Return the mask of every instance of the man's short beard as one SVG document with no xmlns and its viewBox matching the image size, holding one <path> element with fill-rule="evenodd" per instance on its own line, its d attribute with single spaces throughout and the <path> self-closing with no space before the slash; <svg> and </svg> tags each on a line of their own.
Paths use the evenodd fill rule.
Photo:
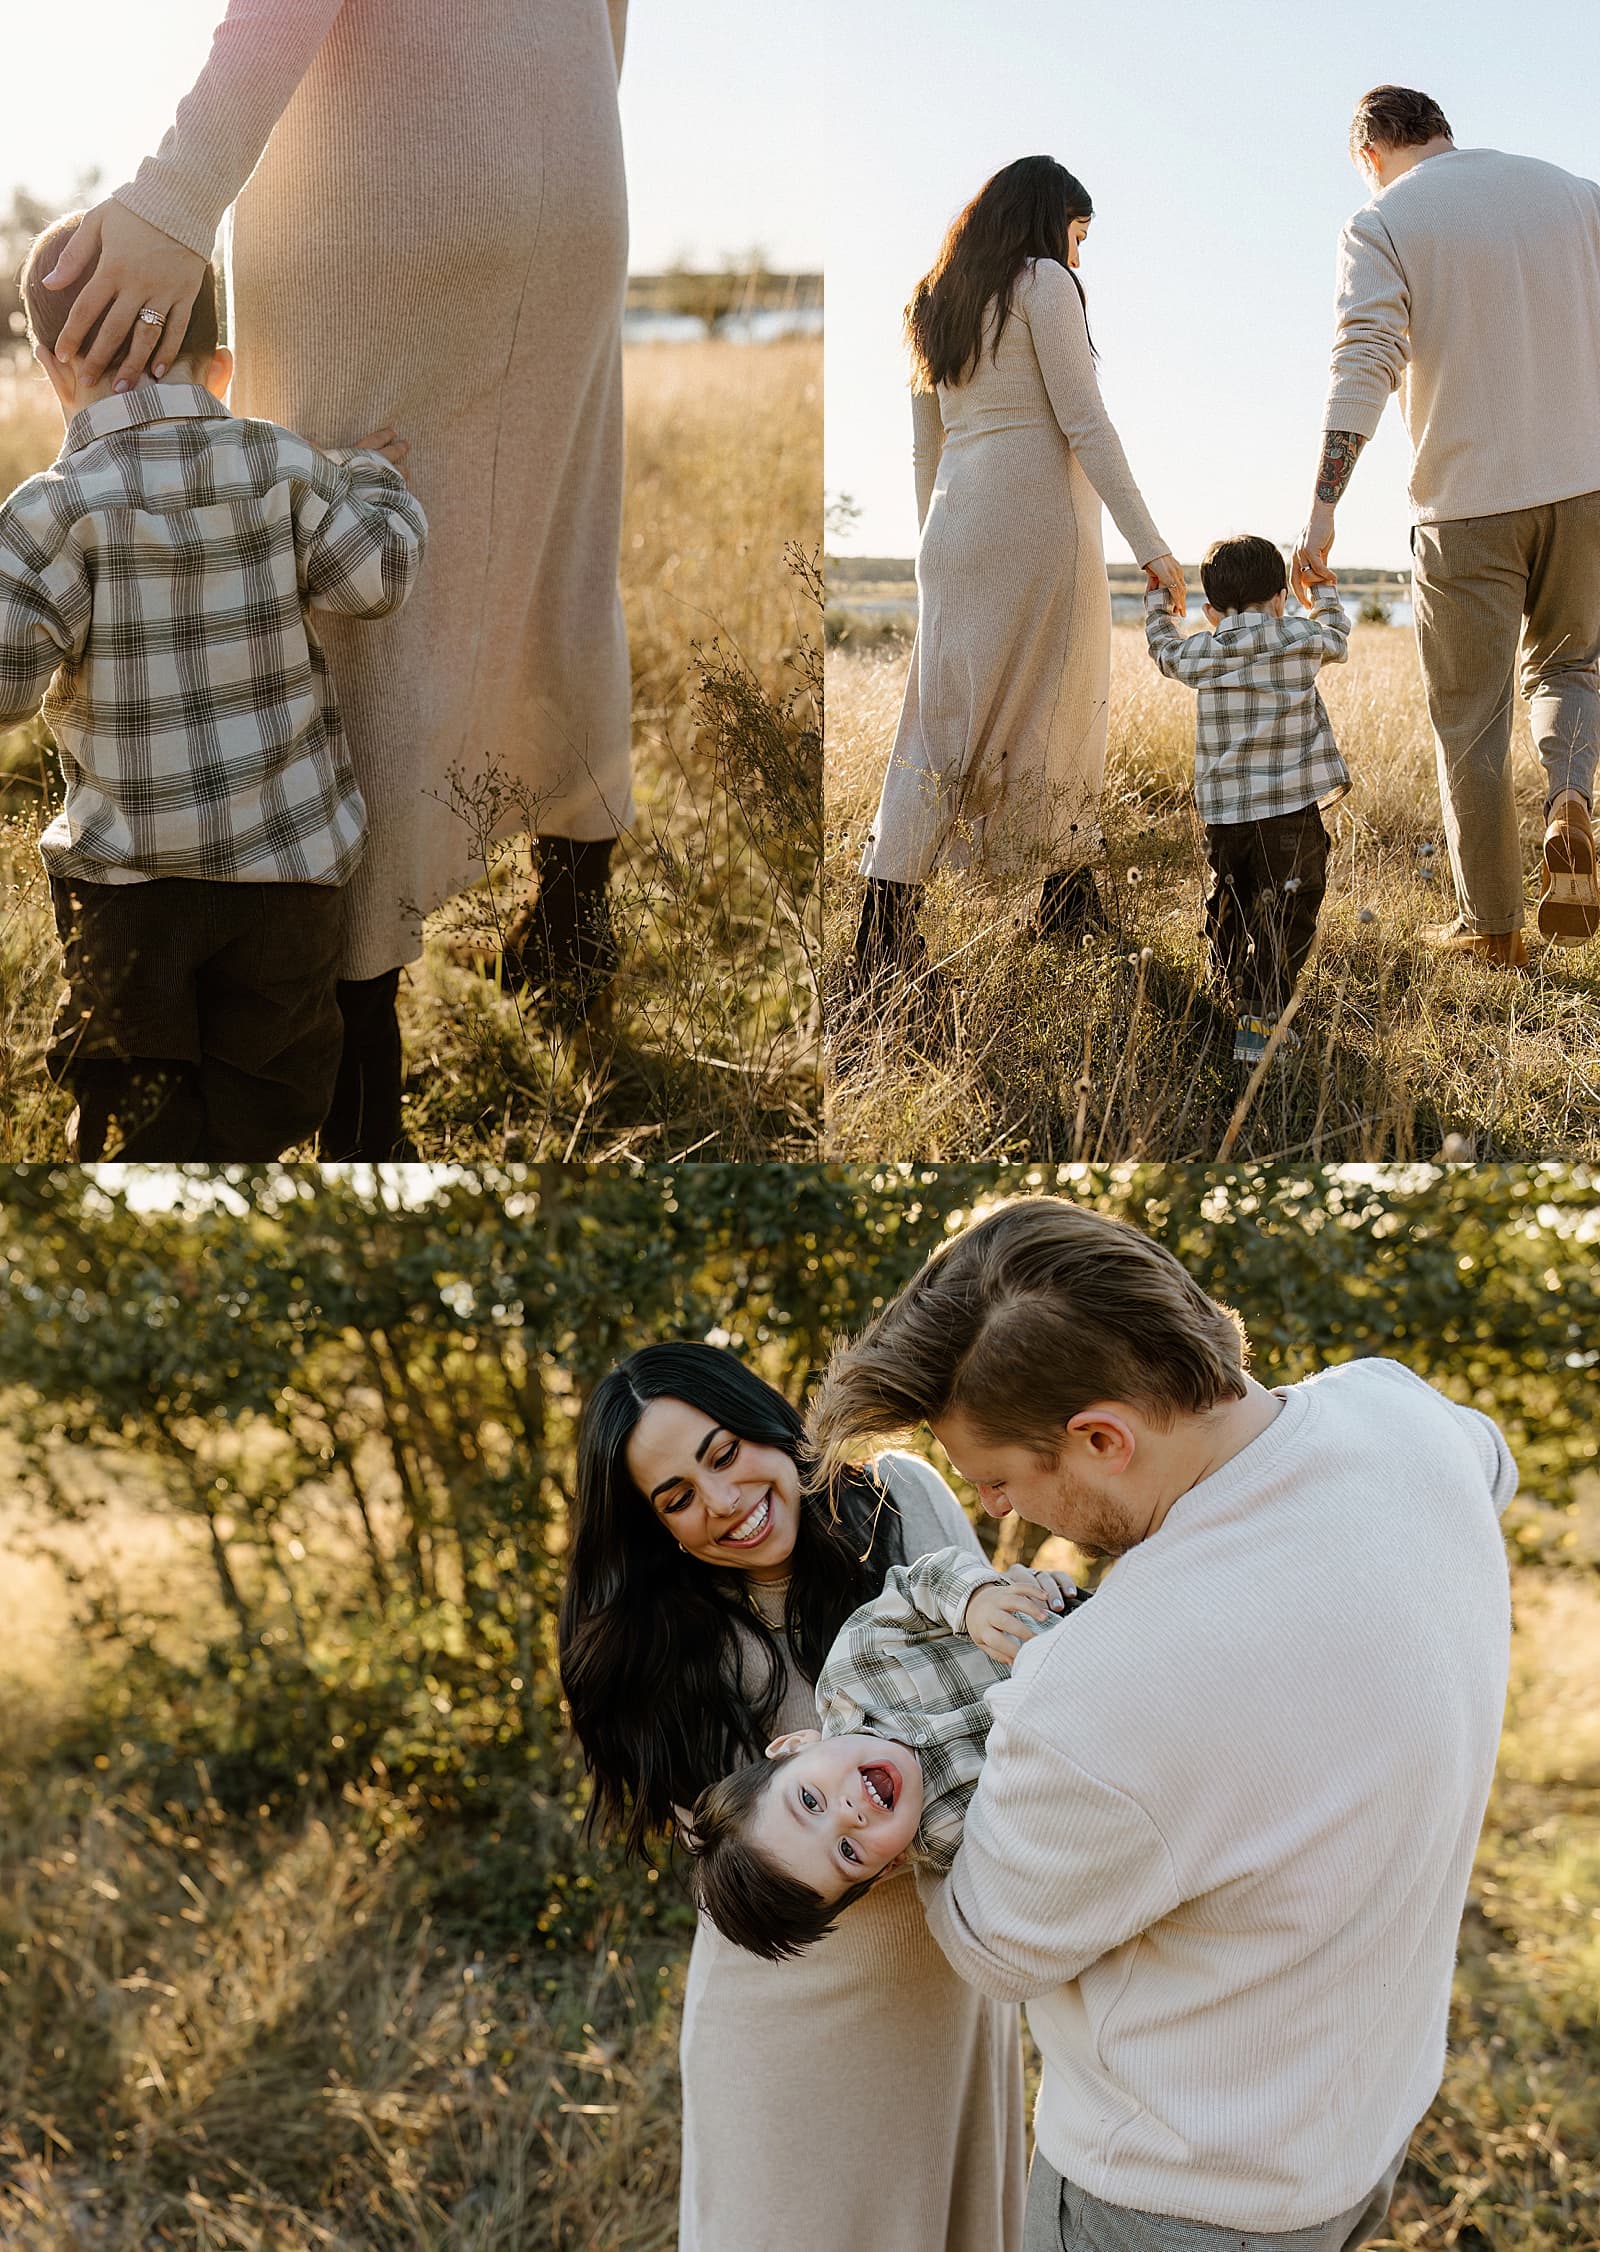
<svg viewBox="0 0 1600 2252">
<path fill-rule="evenodd" d="M 1056 1499 L 1076 1513 L 1083 1531 L 1070 1534 L 1057 1527 L 1046 1528 L 1076 1545 L 1091 1561 L 1110 1561 L 1128 1552 L 1141 1536 L 1130 1531 L 1124 1518 L 1104 1496 L 1060 1467 L 1060 1456 L 1042 1449 L 1037 1459 L 1056 1481 Z"/>
</svg>

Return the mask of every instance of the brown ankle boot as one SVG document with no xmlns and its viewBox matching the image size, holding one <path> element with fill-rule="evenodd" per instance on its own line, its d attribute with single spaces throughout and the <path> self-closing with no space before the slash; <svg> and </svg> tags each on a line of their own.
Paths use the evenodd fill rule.
<svg viewBox="0 0 1600 2252">
<path fill-rule="evenodd" d="M 511 991 L 524 992 L 549 1019 L 571 1030 L 601 1015 L 620 958 L 608 887 L 614 840 L 586 842 L 536 836 L 531 850 L 536 887 L 514 911 L 497 941 L 491 936 L 473 936 L 460 951 L 461 961 Z"/>
<path fill-rule="evenodd" d="M 1539 933 L 1553 944 L 1575 946 L 1588 942 L 1600 927 L 1600 891 L 1596 878 L 1596 854 L 1590 809 L 1581 793 L 1571 789 L 1559 792 L 1550 805 L 1543 847 L 1544 885 L 1538 908 Z"/>
<path fill-rule="evenodd" d="M 1526 970 L 1529 964 L 1526 946 L 1520 929 L 1505 933 L 1478 933 L 1467 931 L 1459 921 L 1450 924 L 1428 927 L 1422 934 L 1425 942 L 1437 951 L 1461 957 L 1473 958 L 1493 967 Z"/>
</svg>

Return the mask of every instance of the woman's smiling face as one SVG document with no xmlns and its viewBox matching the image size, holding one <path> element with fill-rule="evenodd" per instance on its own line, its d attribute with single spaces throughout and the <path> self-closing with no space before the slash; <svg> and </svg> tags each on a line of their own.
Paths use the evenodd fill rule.
<svg viewBox="0 0 1600 2252">
<path fill-rule="evenodd" d="M 754 1579 L 785 1577 L 796 1539 L 800 1505 L 800 1479 L 796 1463 L 783 1449 L 741 1437 L 681 1400 L 661 1397 L 647 1404 L 626 1445 L 628 1474 L 669 1533 L 688 1553 L 708 1563 L 749 1572 Z"/>
</svg>

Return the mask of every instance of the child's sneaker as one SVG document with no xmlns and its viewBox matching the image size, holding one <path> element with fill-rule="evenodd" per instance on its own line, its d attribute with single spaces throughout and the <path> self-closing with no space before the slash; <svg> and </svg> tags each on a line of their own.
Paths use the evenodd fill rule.
<svg viewBox="0 0 1600 2252">
<path fill-rule="evenodd" d="M 1254 1065 L 1262 1060 L 1268 1044 L 1277 1028 L 1274 1022 L 1251 1016 L 1240 1016 L 1237 1020 L 1233 1053 L 1235 1061 Z M 1289 1028 L 1278 1039 L 1278 1052 L 1288 1052 L 1300 1048 L 1299 1034 Z"/>
</svg>

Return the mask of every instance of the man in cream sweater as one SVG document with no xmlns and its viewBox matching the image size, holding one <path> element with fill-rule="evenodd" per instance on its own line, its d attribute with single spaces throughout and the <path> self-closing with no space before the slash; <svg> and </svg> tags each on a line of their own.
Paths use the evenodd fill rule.
<svg viewBox="0 0 1600 2252">
<path fill-rule="evenodd" d="M 1382 85 L 1361 98 L 1351 129 L 1351 154 L 1376 193 L 1346 225 L 1340 243 L 1336 336 L 1314 505 L 1293 562 L 1296 592 L 1327 581 L 1336 507 L 1391 392 L 1397 390 L 1414 454 L 1410 490 L 1418 647 L 1437 751 L 1444 824 L 1459 906 L 1457 921 L 1429 934 L 1439 947 L 1504 967 L 1525 968 L 1523 877 L 1511 773 L 1511 721 L 1518 666 L 1546 782 L 1540 933 L 1554 944 L 1582 945 L 1600 928 L 1591 809 L 1600 709 L 1600 186 L 1551 164 L 1490 149 L 1457 149 L 1439 105 L 1418 91 Z"/>
<path fill-rule="evenodd" d="M 950 1241 L 828 1371 L 813 1420 L 820 1458 L 832 1467 L 925 1419 L 992 1515 L 1009 1511 L 1116 1560 L 1072 1629 L 1030 1642 L 995 1691 L 988 1761 L 950 1875 L 923 1887 L 930 1928 L 960 1976 L 988 1995 L 1026 2002 L 1043 2063 L 1027 2224 L 1027 2252 L 1090 2241 L 1104 2252 L 1196 2252 L 1195 2224 L 1251 2232 L 1251 2252 L 1350 2252 L 1379 2227 L 1412 2132 L 1439 2087 L 1458 1925 L 1496 1756 L 1509 1656 L 1508 1580 L 1497 1518 L 1515 1491 L 1515 1469 L 1498 1429 L 1391 1361 L 1359 1360 L 1273 1393 L 1248 1377 L 1240 1328 L 1165 1251 L 1130 1227 L 1049 1197 L 1018 1200 Z"/>
</svg>

